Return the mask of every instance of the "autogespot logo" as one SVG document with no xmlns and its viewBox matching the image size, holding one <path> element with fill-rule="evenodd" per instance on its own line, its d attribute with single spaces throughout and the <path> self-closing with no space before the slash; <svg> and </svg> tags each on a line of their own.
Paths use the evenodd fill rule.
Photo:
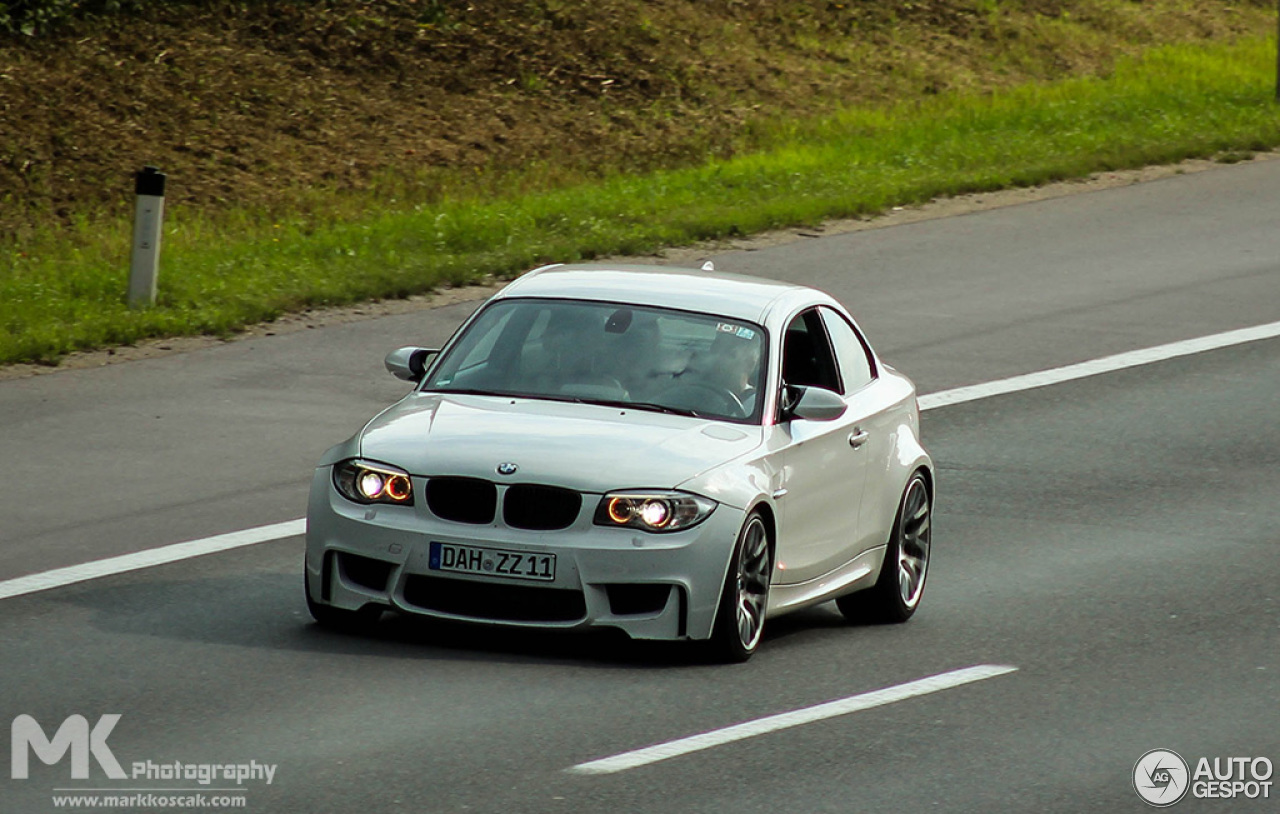
<svg viewBox="0 0 1280 814">
<path fill-rule="evenodd" d="M 1147 803 L 1156 807 L 1167 807 L 1179 802 L 1187 793 L 1189 786 L 1189 766 L 1177 752 L 1165 749 L 1155 749 L 1144 754 L 1134 766 L 1132 780 L 1135 791 Z"/>
<path fill-rule="evenodd" d="M 1268 757 L 1198 757 L 1194 770 L 1178 753 L 1165 749 L 1156 749 L 1145 753 L 1134 766 L 1132 780 L 1134 789 L 1145 802 L 1156 807 L 1167 807 L 1179 802 L 1189 793 L 1195 799 L 1269 799 L 1272 786 L 1273 764 Z"/>
</svg>

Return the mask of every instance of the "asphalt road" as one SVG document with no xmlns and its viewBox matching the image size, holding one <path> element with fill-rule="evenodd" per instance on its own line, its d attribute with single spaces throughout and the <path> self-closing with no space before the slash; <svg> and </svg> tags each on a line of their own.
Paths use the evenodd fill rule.
<svg viewBox="0 0 1280 814">
<path fill-rule="evenodd" d="M 273 783 L 245 782 L 248 812 L 570 812 L 1145 811 L 1130 774 L 1143 752 L 1167 747 L 1188 758 L 1266 757 L 1280 763 L 1280 504 L 1274 482 L 1280 463 L 1280 340 L 1267 340 L 926 412 L 923 433 L 940 467 L 933 570 L 921 613 L 906 627 L 849 627 L 827 606 L 772 623 L 761 652 L 744 667 L 707 666 L 679 647 L 637 645 L 605 636 L 575 637 L 501 633 L 388 619 L 370 636 L 335 635 L 308 624 L 300 587 L 298 537 L 0 601 L 0 721 L 31 714 L 50 734 L 67 715 L 121 714 L 108 745 L 127 771 L 135 761 L 275 764 Z M 916 379 L 924 393 L 1280 319 L 1280 229 L 1275 229 L 1279 160 L 998 210 L 719 256 L 717 268 L 813 282 L 850 304 L 883 356 Z M 0 496 L 0 579 L 300 516 L 313 460 L 403 389 L 381 370 L 381 354 L 398 344 L 441 342 L 472 306 L 250 341 L 170 358 L 0 383 L 0 457 L 15 468 Z M 1018 668 L 1006 675 L 601 777 L 565 771 L 581 762 L 982 663 Z M 199 787 L 195 782 L 108 782 L 94 761 L 88 782 L 32 757 L 29 780 L 0 777 L 0 812 L 51 812 L 53 789 Z M 1278 790 L 1267 800 L 1182 800 L 1175 811 L 1274 812 Z"/>
</svg>

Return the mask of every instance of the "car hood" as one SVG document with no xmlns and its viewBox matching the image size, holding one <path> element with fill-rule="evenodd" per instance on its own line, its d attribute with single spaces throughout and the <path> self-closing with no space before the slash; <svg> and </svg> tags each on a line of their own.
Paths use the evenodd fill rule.
<svg viewBox="0 0 1280 814">
<path fill-rule="evenodd" d="M 415 392 L 374 419 L 361 433 L 360 454 L 366 458 L 400 466 L 415 475 L 447 475 L 476 477 L 497 481 L 508 480 L 495 472 L 500 463 L 515 463 L 519 469 L 509 477 L 510 482 L 558 485 L 592 493 L 624 488 L 671 488 L 717 465 L 747 453 L 762 443 L 761 427 L 703 420 L 642 410 L 530 399 Z"/>
</svg>

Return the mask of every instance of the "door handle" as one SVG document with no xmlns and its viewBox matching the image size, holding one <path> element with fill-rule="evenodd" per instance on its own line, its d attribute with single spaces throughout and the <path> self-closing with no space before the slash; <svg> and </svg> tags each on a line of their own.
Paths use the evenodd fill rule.
<svg viewBox="0 0 1280 814">
<path fill-rule="evenodd" d="M 848 442 L 851 448 L 856 449 L 864 445 L 869 440 L 870 436 L 867 431 L 860 430 L 856 430 L 848 436 Z"/>
</svg>

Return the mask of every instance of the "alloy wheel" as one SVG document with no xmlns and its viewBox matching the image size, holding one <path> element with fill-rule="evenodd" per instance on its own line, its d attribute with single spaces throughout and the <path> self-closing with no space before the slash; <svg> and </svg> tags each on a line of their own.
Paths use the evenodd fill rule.
<svg viewBox="0 0 1280 814">
<path fill-rule="evenodd" d="M 744 531 L 737 567 L 737 609 L 736 618 L 739 640 L 743 648 L 750 651 L 755 649 L 762 635 L 768 598 L 771 566 L 767 532 L 761 517 L 754 516 Z"/>
<path fill-rule="evenodd" d="M 924 587 L 930 554 L 931 510 L 929 495 L 922 479 L 916 478 L 911 483 L 903 501 L 898 556 L 898 578 L 900 598 L 907 609 L 914 609 L 919 602 Z"/>
</svg>

